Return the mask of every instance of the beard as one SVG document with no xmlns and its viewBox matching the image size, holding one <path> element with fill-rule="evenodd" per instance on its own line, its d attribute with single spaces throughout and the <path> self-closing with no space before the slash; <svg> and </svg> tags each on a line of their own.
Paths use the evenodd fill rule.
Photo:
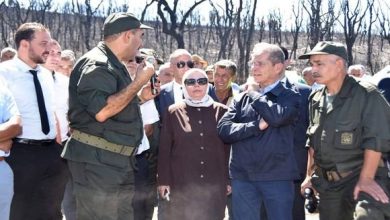
<svg viewBox="0 0 390 220">
<path fill-rule="evenodd" d="M 28 53 L 29 57 L 34 63 L 39 64 L 44 64 L 46 61 L 47 56 L 49 53 L 50 52 L 46 51 L 41 55 L 38 55 L 30 46 Z"/>
</svg>

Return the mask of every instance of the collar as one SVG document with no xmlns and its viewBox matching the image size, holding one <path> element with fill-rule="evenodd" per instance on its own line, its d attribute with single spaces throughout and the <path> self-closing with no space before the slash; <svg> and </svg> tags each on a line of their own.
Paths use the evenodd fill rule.
<svg viewBox="0 0 390 220">
<path fill-rule="evenodd" d="M 24 72 L 29 73 L 29 70 L 36 70 L 38 73 L 41 72 L 42 68 L 41 65 L 38 64 L 36 68 L 35 69 L 30 66 L 27 64 L 22 60 L 18 57 L 16 56 L 14 59 L 14 61 L 19 70 L 21 70 L 21 72 Z"/>
<path fill-rule="evenodd" d="M 347 75 L 346 75 L 343 81 L 343 83 L 339 92 L 336 96 L 340 98 L 346 98 L 351 96 L 352 94 L 352 90 L 355 84 L 358 83 L 354 78 Z M 316 102 L 320 101 L 321 97 L 325 96 L 326 94 L 326 86 L 324 86 L 324 87 L 318 90 L 319 91 L 315 93 L 313 97 L 313 101 L 317 101 Z"/>
<path fill-rule="evenodd" d="M 278 80 L 272 84 L 265 87 L 261 94 L 263 95 L 267 93 L 271 93 L 277 96 L 281 93 L 283 88 L 285 88 L 283 84 L 282 85 L 281 80 Z"/>
<path fill-rule="evenodd" d="M 280 81 L 281 80 L 278 80 L 276 81 L 272 84 L 267 86 L 263 89 L 262 94 L 264 94 L 270 91 L 277 86 Z"/>
<path fill-rule="evenodd" d="M 344 79 L 343 83 L 339 92 L 337 95 L 338 97 L 342 98 L 346 98 L 351 96 L 352 94 L 352 90 L 354 86 L 354 85 L 358 83 L 354 78 L 347 75 L 346 76 Z"/>
<path fill-rule="evenodd" d="M 173 81 L 173 85 L 174 89 L 175 87 L 179 89 L 182 89 L 183 86 L 175 81 L 174 79 Z"/>
<path fill-rule="evenodd" d="M 97 48 L 102 51 L 103 54 L 106 55 L 111 64 L 117 67 L 118 68 L 123 68 L 127 70 L 124 64 L 119 60 L 108 46 L 102 41 L 98 43 Z"/>
</svg>

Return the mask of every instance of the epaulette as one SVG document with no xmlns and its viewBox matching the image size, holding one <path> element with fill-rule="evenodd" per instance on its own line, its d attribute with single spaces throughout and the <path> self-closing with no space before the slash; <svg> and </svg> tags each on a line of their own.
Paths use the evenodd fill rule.
<svg viewBox="0 0 390 220">
<path fill-rule="evenodd" d="M 108 57 L 104 56 L 97 56 L 94 61 L 94 64 L 97 66 L 108 66 Z"/>
</svg>

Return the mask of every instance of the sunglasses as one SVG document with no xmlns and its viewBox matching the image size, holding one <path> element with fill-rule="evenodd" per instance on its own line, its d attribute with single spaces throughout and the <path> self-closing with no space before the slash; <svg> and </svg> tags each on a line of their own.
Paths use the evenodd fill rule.
<svg viewBox="0 0 390 220">
<path fill-rule="evenodd" d="M 143 62 L 144 58 L 145 57 L 137 56 L 135 58 L 135 62 L 138 64 L 141 64 Z M 129 62 L 133 62 L 134 60 L 132 59 L 130 60 L 129 61 Z"/>
<path fill-rule="evenodd" d="M 194 67 L 194 63 L 191 61 L 186 61 L 188 62 L 182 61 L 180 61 L 176 63 L 178 69 L 179 68 L 183 68 L 187 65 L 188 68 L 192 68 Z"/>
<path fill-rule="evenodd" d="M 186 79 L 184 82 L 185 85 L 188 86 L 193 86 L 197 83 L 199 85 L 206 85 L 208 83 L 208 79 L 206 78 L 200 78 L 196 79 Z"/>
</svg>

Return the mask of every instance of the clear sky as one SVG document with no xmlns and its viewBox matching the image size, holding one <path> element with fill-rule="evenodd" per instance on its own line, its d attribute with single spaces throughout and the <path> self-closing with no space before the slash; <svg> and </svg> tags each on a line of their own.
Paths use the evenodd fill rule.
<svg viewBox="0 0 390 220">
<path fill-rule="evenodd" d="M 271 10 L 279 10 L 283 15 L 284 18 L 287 12 L 291 12 L 293 3 L 298 0 L 258 0 L 256 13 L 259 17 L 263 16 L 267 16 Z M 137 15 L 140 15 L 144 7 L 149 0 L 128 0 L 130 6 L 129 11 Z M 207 18 L 208 17 L 208 13 L 212 8 L 207 0 L 197 7 L 197 11 L 203 16 Z M 195 0 L 180 0 L 178 9 L 186 10 L 192 5 Z M 148 9 L 149 15 L 156 15 L 156 3 L 154 3 L 154 6 Z M 212 0 L 215 5 L 221 5 L 223 8 L 225 4 L 225 0 Z M 171 7 L 173 6 L 173 0 L 167 0 Z M 238 4 L 238 0 L 233 0 L 237 8 Z M 247 0 L 243 0 L 244 3 Z M 287 13 L 289 17 L 290 13 Z"/>
</svg>

